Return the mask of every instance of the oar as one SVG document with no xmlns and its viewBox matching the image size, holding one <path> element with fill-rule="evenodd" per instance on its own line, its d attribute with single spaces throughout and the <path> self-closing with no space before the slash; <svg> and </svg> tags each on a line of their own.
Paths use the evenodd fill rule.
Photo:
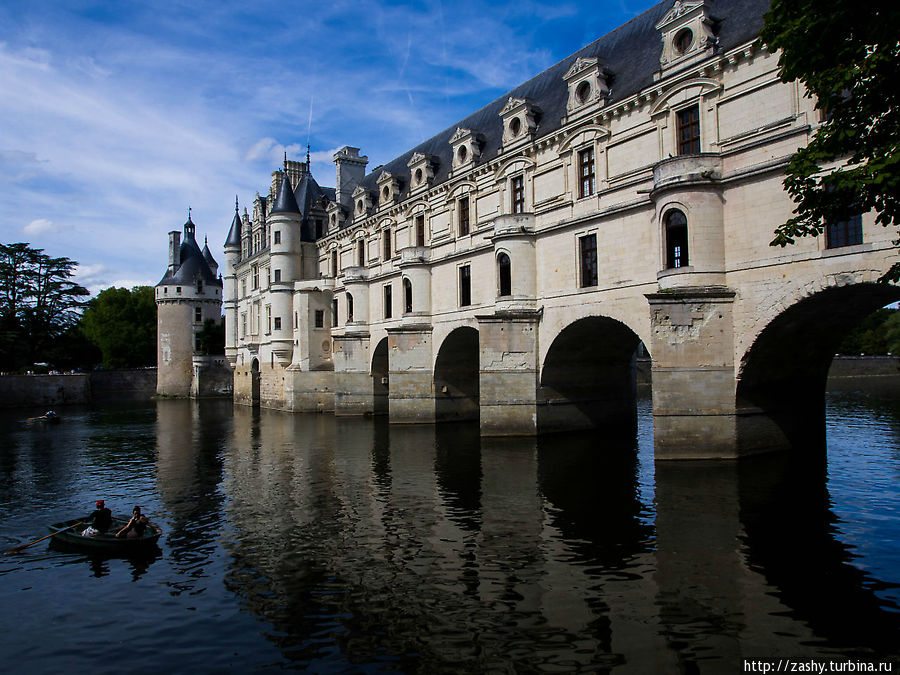
<svg viewBox="0 0 900 675">
<path fill-rule="evenodd" d="M 35 540 L 25 544 L 20 545 L 9 550 L 4 554 L 8 555 L 17 552 L 34 544 L 52 537 L 56 535 L 83 524 L 83 520 L 79 522 Z"/>
</svg>

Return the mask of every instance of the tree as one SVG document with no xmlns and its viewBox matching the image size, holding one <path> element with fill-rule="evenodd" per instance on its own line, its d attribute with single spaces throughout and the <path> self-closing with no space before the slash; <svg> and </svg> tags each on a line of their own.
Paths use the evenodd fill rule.
<svg viewBox="0 0 900 675">
<path fill-rule="evenodd" d="M 157 315 L 153 287 L 139 286 L 130 290 L 123 288 L 109 288 L 101 292 L 89 302 L 80 323 L 81 329 L 86 337 L 99 348 L 102 354 L 102 365 L 107 368 L 143 367 L 156 365 L 156 343 Z"/>
<path fill-rule="evenodd" d="M 224 321 L 217 322 L 212 319 L 205 320 L 202 329 L 197 333 L 198 351 L 206 355 L 216 355 L 225 353 L 225 326 Z"/>
<path fill-rule="evenodd" d="M 773 0 L 759 39 L 771 51 L 780 50 L 779 64 L 782 81 L 801 81 L 824 119 L 808 145 L 795 153 L 788 166 L 784 186 L 796 204 L 793 217 L 776 229 L 772 245 L 787 246 L 798 237 L 821 234 L 827 222 L 843 222 L 862 212 L 876 211 L 876 221 L 884 226 L 900 225 L 900 47 L 900 4 L 893 0 L 875 0 L 859 4 L 838 0 Z M 882 281 L 900 280 L 900 263 L 895 263 Z"/>
<path fill-rule="evenodd" d="M 33 364 L 65 332 L 76 323 L 89 290 L 71 280 L 78 263 L 65 257 L 53 258 L 43 253 L 43 249 L 35 249 L 22 242 L 10 244 L 0 244 L 0 370 L 16 370 Z"/>
</svg>

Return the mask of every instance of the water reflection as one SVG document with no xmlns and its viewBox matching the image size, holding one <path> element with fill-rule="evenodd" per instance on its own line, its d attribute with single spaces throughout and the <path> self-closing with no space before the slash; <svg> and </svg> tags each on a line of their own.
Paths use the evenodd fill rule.
<svg viewBox="0 0 900 675">
<path fill-rule="evenodd" d="M 895 655 L 898 639 L 896 507 L 900 416 L 895 405 L 885 407 L 854 395 L 839 406 L 829 435 L 828 464 L 823 447 L 738 463 L 653 463 L 649 407 L 640 407 L 638 434 L 614 441 L 591 432 L 536 439 L 481 440 L 476 424 L 394 427 L 384 421 L 282 413 L 213 402 L 160 401 L 146 408 L 87 411 L 58 435 L 37 437 L 0 426 L 0 523 L 12 523 L 0 535 L 14 546 L 62 511 L 73 511 L 100 490 L 128 508 L 139 502 L 165 529 L 161 556 L 147 561 L 99 559 L 41 549 L 1 568 L 0 600 L 37 621 L 66 621 L 68 644 L 35 646 L 36 623 L 8 627 L 0 647 L 13 656 L 37 652 L 48 665 L 89 665 L 102 651 L 77 646 L 97 629 L 95 615 L 169 648 L 160 666 L 208 670 L 292 667 L 317 671 L 382 669 L 409 672 L 571 671 L 734 672 L 741 658 L 765 655 Z M 83 598 L 84 618 L 59 605 L 59 593 Z M 153 605 L 152 616 L 134 610 L 136 599 Z M 83 585 L 85 575 L 103 588 Z"/>
</svg>

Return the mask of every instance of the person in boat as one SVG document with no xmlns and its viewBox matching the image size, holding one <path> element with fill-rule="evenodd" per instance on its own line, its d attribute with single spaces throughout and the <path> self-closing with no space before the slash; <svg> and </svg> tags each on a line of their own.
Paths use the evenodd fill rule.
<svg viewBox="0 0 900 675">
<path fill-rule="evenodd" d="M 135 506 L 133 510 L 133 515 L 127 524 L 115 534 L 117 538 L 140 538 L 144 536 L 144 533 L 150 523 L 147 517 L 142 514 L 139 506 Z"/>
<path fill-rule="evenodd" d="M 95 536 L 104 534 L 108 531 L 112 524 L 112 515 L 110 509 L 106 507 L 103 499 L 95 501 L 96 510 L 83 520 L 89 522 L 89 526 L 82 532 L 82 536 Z"/>
</svg>

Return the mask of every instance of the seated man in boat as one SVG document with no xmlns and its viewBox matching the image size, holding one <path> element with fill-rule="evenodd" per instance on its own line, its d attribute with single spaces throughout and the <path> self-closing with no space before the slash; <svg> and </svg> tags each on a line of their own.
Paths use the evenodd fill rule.
<svg viewBox="0 0 900 675">
<path fill-rule="evenodd" d="M 106 533 L 112 525 L 112 515 L 110 509 L 105 506 L 104 500 L 96 500 L 96 510 L 83 520 L 90 522 L 88 527 L 82 532 L 82 536 L 95 536 Z"/>
<path fill-rule="evenodd" d="M 133 510 L 133 514 L 129 522 L 115 536 L 119 538 L 142 538 L 145 530 L 150 523 L 146 516 L 142 515 L 141 510 L 139 506 L 135 506 Z"/>
</svg>

